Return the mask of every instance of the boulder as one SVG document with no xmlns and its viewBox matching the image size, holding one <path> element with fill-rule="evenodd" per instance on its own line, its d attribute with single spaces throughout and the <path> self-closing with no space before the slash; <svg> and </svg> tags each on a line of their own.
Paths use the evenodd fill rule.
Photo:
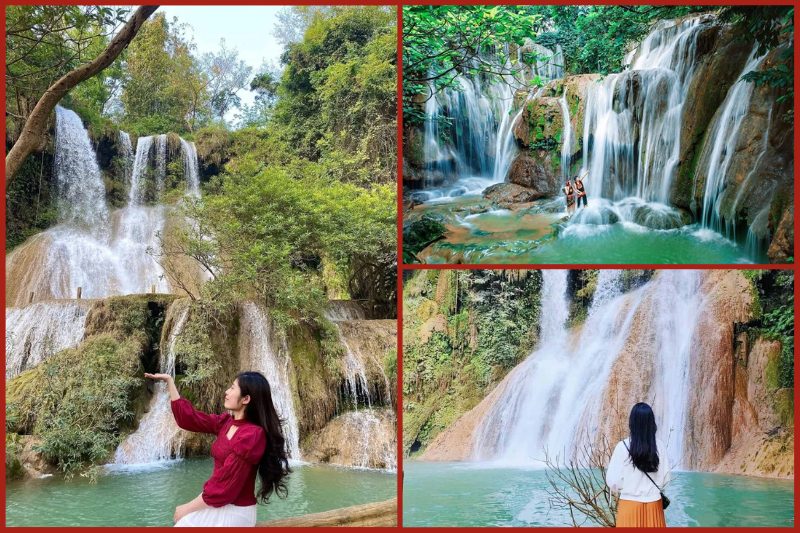
<svg viewBox="0 0 800 533">
<path fill-rule="evenodd" d="M 540 97 L 529 101 L 525 104 L 525 108 L 514 126 L 514 134 L 518 145 L 535 149 L 560 150 L 564 124 L 559 99 L 554 97 Z"/>
<path fill-rule="evenodd" d="M 389 408 L 380 409 L 362 409 L 346 412 L 330 421 L 322 430 L 311 435 L 305 442 L 303 448 L 303 458 L 314 462 L 353 467 L 385 469 L 396 469 L 397 463 L 396 421 L 393 410 Z"/>
<path fill-rule="evenodd" d="M 528 188 L 512 183 L 499 183 L 489 187 L 483 192 L 483 196 L 497 205 L 504 208 L 508 208 L 518 204 L 531 202 L 543 196 L 542 194 L 532 189 Z"/>
<path fill-rule="evenodd" d="M 522 153 L 517 156 L 510 167 L 508 179 L 510 183 L 529 189 L 538 196 L 532 199 L 555 195 L 559 189 L 559 182 L 560 173 L 554 169 L 555 161 L 560 162 L 558 154 L 551 154 L 543 150 L 538 152 L 536 158 L 526 153 Z"/>
</svg>

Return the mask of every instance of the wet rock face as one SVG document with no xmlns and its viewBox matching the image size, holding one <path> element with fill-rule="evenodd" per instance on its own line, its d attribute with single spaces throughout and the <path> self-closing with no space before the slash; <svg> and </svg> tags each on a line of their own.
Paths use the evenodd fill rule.
<svg viewBox="0 0 800 533">
<path fill-rule="evenodd" d="M 712 470 L 724 456 L 731 444 L 731 422 L 735 389 L 733 353 L 734 339 L 733 323 L 747 322 L 751 317 L 752 294 L 750 285 L 744 276 L 735 271 L 713 271 L 705 277 L 701 290 L 708 298 L 694 337 L 690 373 L 692 381 L 689 389 L 696 392 L 690 398 L 687 420 L 684 467 L 706 471 Z"/>
<path fill-rule="evenodd" d="M 315 462 L 355 467 L 385 469 L 396 469 L 396 423 L 394 413 L 391 409 L 362 409 L 347 412 L 333 419 L 323 428 L 307 439 L 303 448 L 303 459 Z"/>
<path fill-rule="evenodd" d="M 580 165 L 583 147 L 584 122 L 588 89 L 601 78 L 595 74 L 584 74 L 551 81 L 541 89 L 539 96 L 530 100 L 524 100 L 528 95 L 517 95 L 518 105 L 525 106 L 513 129 L 517 145 L 521 150 L 510 167 L 508 180 L 512 183 L 533 189 L 544 197 L 553 196 L 559 193 L 562 170 L 561 154 L 566 127 L 571 128 L 572 140 L 570 150 L 573 169 Z M 565 125 L 561 99 L 563 95 L 565 100 L 569 117 L 569 123 Z"/>
<path fill-rule="evenodd" d="M 509 208 L 515 205 L 531 202 L 546 195 L 533 189 L 525 187 L 512 183 L 500 183 L 488 187 L 483 193 L 484 197 L 500 207 Z"/>
<path fill-rule="evenodd" d="M 794 225 L 794 212 L 792 204 L 783 214 L 768 251 L 768 256 L 771 262 L 787 262 L 793 255 L 793 247 L 794 237 L 793 233 Z"/>
<path fill-rule="evenodd" d="M 783 212 L 790 202 L 792 195 L 791 179 L 793 162 L 792 148 L 789 139 L 791 132 L 784 122 L 786 107 L 775 102 L 779 94 L 768 86 L 754 87 L 748 110 L 742 120 L 736 144 L 724 185 L 725 189 L 721 201 L 721 214 L 727 221 L 748 226 L 754 226 L 760 237 L 765 237 L 769 228 L 764 212 L 777 211 L 771 229 L 774 233 Z M 713 144 L 712 134 L 713 124 L 719 117 L 715 116 L 713 121 L 709 119 L 705 142 L 699 155 L 695 178 L 692 206 L 698 213 L 702 208 L 703 195 L 708 177 L 709 157 Z M 761 71 L 773 64 L 780 50 L 773 50 L 760 66 Z M 756 221 L 760 214 L 764 222 Z M 740 66 L 734 78 L 742 71 Z"/>
<path fill-rule="evenodd" d="M 558 182 L 558 174 L 554 171 L 553 166 L 548 161 L 555 157 L 544 153 L 544 160 L 539 158 L 535 158 L 526 153 L 521 153 L 515 159 L 510 168 L 508 179 L 510 183 L 529 189 L 537 197 L 532 199 L 556 195 L 559 189 Z"/>
<path fill-rule="evenodd" d="M 520 118 L 514 126 L 514 136 L 519 146 L 537 149 L 556 149 L 560 146 L 564 127 L 562 113 L 558 98 L 552 97 L 540 97 L 526 103 L 525 108 Z"/>
<path fill-rule="evenodd" d="M 715 113 L 744 66 L 752 47 L 747 41 L 727 27 L 713 26 L 701 31 L 697 40 L 697 57 L 701 58 L 696 67 L 696 73 L 689 86 L 683 112 L 680 145 L 680 164 L 671 197 L 674 204 L 687 209 L 697 204 L 697 200 L 691 198 L 693 187 L 694 175 L 705 135 Z M 703 192 L 702 187 L 694 189 Z M 702 195 L 699 200 L 702 206 Z"/>
</svg>

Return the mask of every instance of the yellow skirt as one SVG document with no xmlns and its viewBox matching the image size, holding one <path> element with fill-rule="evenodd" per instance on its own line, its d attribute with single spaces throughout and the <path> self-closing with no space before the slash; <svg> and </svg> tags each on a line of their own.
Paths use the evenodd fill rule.
<svg viewBox="0 0 800 533">
<path fill-rule="evenodd" d="M 661 500 L 646 503 L 619 499 L 616 518 L 616 527 L 666 527 L 664 512 Z"/>
</svg>

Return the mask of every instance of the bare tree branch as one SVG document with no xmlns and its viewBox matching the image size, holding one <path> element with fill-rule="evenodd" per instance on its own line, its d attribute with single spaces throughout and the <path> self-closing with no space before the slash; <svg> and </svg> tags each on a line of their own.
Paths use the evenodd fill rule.
<svg viewBox="0 0 800 533">
<path fill-rule="evenodd" d="M 48 117 L 60 100 L 75 86 L 108 67 L 128 45 L 138 32 L 145 21 L 159 6 L 140 6 L 120 31 L 110 42 L 104 51 L 94 60 L 71 71 L 62 77 L 47 89 L 37 103 L 26 122 L 21 135 L 7 155 L 5 161 L 6 180 L 10 180 L 16 173 L 28 155 L 40 145 L 43 139 Z"/>
</svg>

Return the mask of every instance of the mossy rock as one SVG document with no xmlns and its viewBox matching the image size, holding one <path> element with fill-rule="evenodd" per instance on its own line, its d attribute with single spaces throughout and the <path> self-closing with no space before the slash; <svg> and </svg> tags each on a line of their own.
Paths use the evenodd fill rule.
<svg viewBox="0 0 800 533">
<path fill-rule="evenodd" d="M 325 354 L 320 341 L 320 332 L 305 323 L 288 328 L 286 333 L 289 351 L 296 380 L 296 389 L 298 396 L 302 393 L 302 400 L 297 404 L 300 435 L 305 435 L 320 429 L 334 416 L 337 410 L 336 400 L 338 393 L 332 374 L 333 364 L 326 365 L 326 361 L 336 357 L 336 354 Z"/>
<path fill-rule="evenodd" d="M 432 243 L 445 237 L 446 228 L 441 220 L 429 215 L 423 215 L 421 218 L 405 225 L 403 232 L 403 250 L 404 262 L 411 263 L 418 262 L 416 255 Z"/>
<path fill-rule="evenodd" d="M 8 419 L 17 421 L 8 429 L 27 432 L 41 440 L 39 448 L 46 461 L 68 474 L 95 464 L 106 462 L 118 444 L 124 429 L 132 427 L 136 408 L 146 394 L 141 336 L 134 336 L 121 340 L 111 333 L 101 333 L 88 338 L 76 348 L 62 351 L 50 357 L 37 367 L 18 376 L 9 382 L 6 399 Z"/>
</svg>

